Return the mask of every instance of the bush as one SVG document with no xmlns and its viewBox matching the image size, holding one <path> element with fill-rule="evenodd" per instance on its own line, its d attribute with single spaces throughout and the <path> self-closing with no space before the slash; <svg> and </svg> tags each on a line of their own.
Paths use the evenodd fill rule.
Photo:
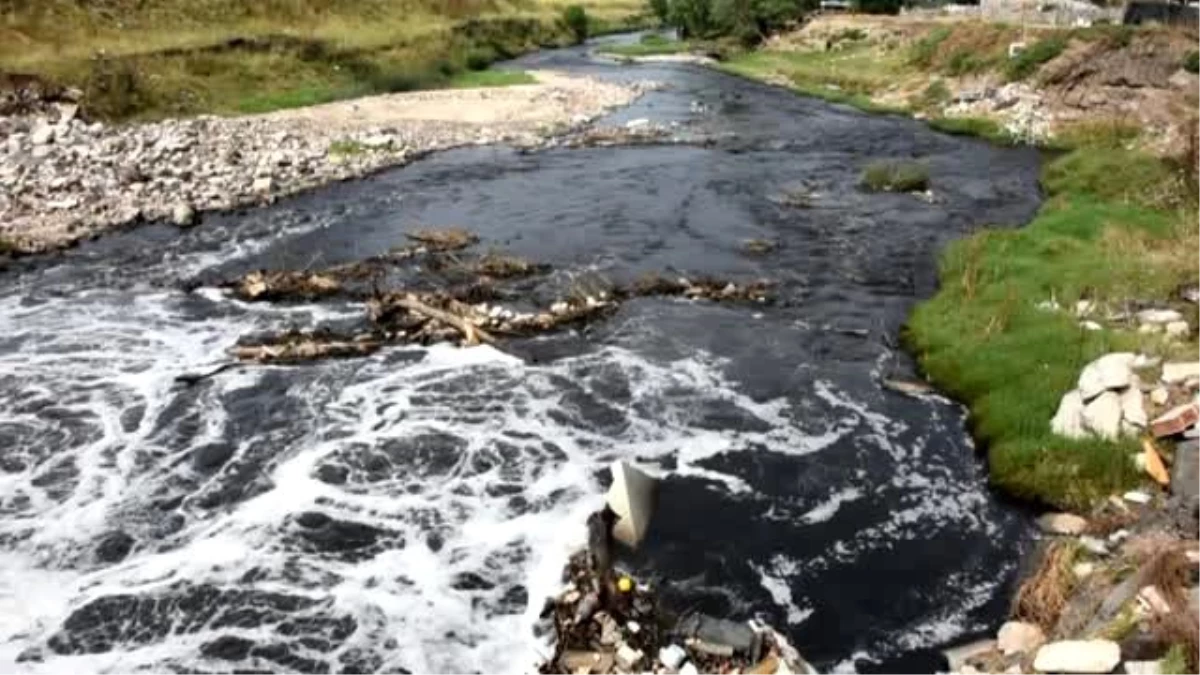
<svg viewBox="0 0 1200 675">
<path fill-rule="evenodd" d="M 1192 73 L 1196 73 L 1200 72 L 1200 52 L 1196 51 L 1190 51 L 1185 57 L 1183 61 L 1182 66 L 1185 70 Z"/>
<path fill-rule="evenodd" d="M 90 117 L 109 119 L 121 119 L 133 116 L 147 107 L 147 97 L 140 74 L 136 65 L 132 61 L 115 59 L 98 59 L 92 64 L 84 86 L 84 98 L 86 111 Z"/>
<path fill-rule="evenodd" d="M 974 52 L 967 49 L 963 49 L 953 53 L 946 64 L 945 71 L 948 75 L 955 76 L 960 76 L 981 71 L 986 69 L 988 65 L 987 61 Z"/>
<path fill-rule="evenodd" d="M 1068 40 L 1065 35 L 1053 35 L 1040 40 L 1023 50 L 1007 63 L 1005 70 L 1006 78 L 1010 81 L 1022 80 L 1033 74 L 1043 64 L 1057 57 L 1066 48 Z"/>
<path fill-rule="evenodd" d="M 928 168 L 922 163 L 910 161 L 883 161 L 870 164 L 864 171 L 862 179 L 862 186 L 869 191 L 904 192 L 922 191 L 928 188 L 929 181 Z"/>
<path fill-rule="evenodd" d="M 568 5 L 563 12 L 563 21 L 572 34 L 573 38 L 577 43 L 581 43 L 587 39 L 589 34 L 589 18 L 584 8 L 579 5 Z"/>
</svg>

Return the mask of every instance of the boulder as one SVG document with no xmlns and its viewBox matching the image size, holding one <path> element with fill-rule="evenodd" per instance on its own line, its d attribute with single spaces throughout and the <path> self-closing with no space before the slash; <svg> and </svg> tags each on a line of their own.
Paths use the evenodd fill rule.
<svg viewBox="0 0 1200 675">
<path fill-rule="evenodd" d="M 1085 406 L 1082 415 L 1084 427 L 1093 433 L 1105 439 L 1117 439 L 1121 433 L 1122 411 L 1121 396 L 1114 391 L 1104 391 Z"/>
<path fill-rule="evenodd" d="M 1045 636 L 1040 627 L 1031 623 L 1016 621 L 1009 621 L 1002 625 L 998 632 L 996 645 L 1000 652 L 1006 656 L 1014 654 L 1027 653 L 1032 653 L 1045 643 Z"/>
<path fill-rule="evenodd" d="M 1122 414 L 1122 421 L 1126 428 L 1126 434 L 1135 435 L 1148 425 L 1148 417 L 1144 406 L 1142 394 L 1137 382 L 1136 376 L 1134 376 L 1132 385 L 1120 394 L 1120 399 Z M 1133 431 L 1127 428 L 1134 427 Z"/>
<path fill-rule="evenodd" d="M 1200 377 L 1200 362 L 1169 362 L 1163 364 L 1161 379 L 1163 382 L 1168 384 L 1182 382 L 1191 378 Z"/>
<path fill-rule="evenodd" d="M 1105 355 L 1088 364 L 1079 375 L 1078 387 L 1081 395 L 1085 401 L 1089 401 L 1107 390 L 1122 389 L 1130 385 L 1132 376 L 1132 365 L 1137 355 L 1126 352 L 1118 352 Z"/>
<path fill-rule="evenodd" d="M 1066 513 L 1049 513 L 1041 516 L 1037 519 L 1037 523 L 1041 530 L 1050 534 L 1069 535 L 1080 535 L 1086 530 L 1088 524 L 1087 520 L 1077 515 Z"/>
<path fill-rule="evenodd" d="M 655 479 L 626 462 L 617 459 L 610 467 L 613 481 L 606 495 L 606 503 L 619 518 L 612 528 L 613 537 L 632 548 L 636 548 L 644 536 L 653 512 L 654 502 Z"/>
<path fill-rule="evenodd" d="M 1150 425 L 1150 431 L 1155 438 L 1159 438 L 1176 435 L 1195 425 L 1200 418 L 1200 405 L 1194 402 L 1175 407 L 1157 418 Z"/>
<path fill-rule="evenodd" d="M 1051 431 L 1059 435 L 1076 439 L 1085 437 L 1087 433 L 1083 425 L 1083 416 L 1084 404 L 1083 399 L 1078 390 L 1072 390 L 1063 396 L 1057 411 L 1051 421 Z"/>
<path fill-rule="evenodd" d="M 1153 404 L 1160 406 L 1165 405 L 1168 401 L 1170 396 L 1169 391 L 1164 387 L 1160 386 L 1153 389 L 1150 393 L 1150 399 Z"/>
<path fill-rule="evenodd" d="M 1033 666 L 1036 671 L 1046 673 L 1109 673 L 1120 663 L 1121 654 L 1118 644 L 1109 640 L 1066 640 L 1047 644 L 1038 649 Z"/>
</svg>

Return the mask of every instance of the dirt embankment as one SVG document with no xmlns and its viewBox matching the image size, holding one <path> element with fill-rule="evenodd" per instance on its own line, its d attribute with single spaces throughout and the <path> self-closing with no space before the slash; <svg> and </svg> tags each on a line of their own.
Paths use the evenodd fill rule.
<svg viewBox="0 0 1200 675">
<path fill-rule="evenodd" d="M 408 162 L 428 152 L 463 145 L 506 142 L 526 147 L 585 124 L 608 110 L 631 103 L 651 84 L 621 85 L 541 71 L 536 84 L 499 88 L 430 91 L 370 97 L 255 116 L 228 118 L 207 117 L 117 126 L 80 120 L 76 103 L 58 102 L 33 113 L 0 118 L 0 250 L 25 254 L 64 247 L 113 227 L 143 221 L 170 220 L 182 227 L 197 223 L 201 212 L 266 202 L 285 195 Z"/>
<path fill-rule="evenodd" d="M 1038 28 L 965 20 L 892 17 L 832 16 L 817 19 L 798 32 L 775 39 L 767 46 L 771 51 L 828 52 L 831 72 L 837 72 L 837 62 L 865 52 L 877 57 L 880 70 L 887 72 L 886 85 L 863 92 L 878 104 L 915 109 L 920 116 L 939 118 L 980 117 L 994 120 L 1023 140 L 1044 141 L 1050 138 L 1105 135 L 1127 140 L 1139 135 L 1145 147 L 1161 155 L 1178 150 L 1188 130 L 1194 130 L 1200 79 L 1187 65 L 1197 46 L 1195 33 L 1175 28 L 1110 26 L 1073 29 Z"/>
</svg>

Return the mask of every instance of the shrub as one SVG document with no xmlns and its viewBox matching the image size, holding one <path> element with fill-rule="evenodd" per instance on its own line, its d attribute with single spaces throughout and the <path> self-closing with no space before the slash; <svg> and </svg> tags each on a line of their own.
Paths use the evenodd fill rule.
<svg viewBox="0 0 1200 675">
<path fill-rule="evenodd" d="M 1200 72 L 1200 52 L 1193 50 L 1186 55 L 1182 62 L 1182 66 L 1187 72 L 1196 73 Z"/>
<path fill-rule="evenodd" d="M 948 75 L 955 76 L 960 76 L 981 71 L 987 69 L 988 62 L 972 51 L 967 49 L 963 49 L 953 53 L 946 64 L 945 71 Z"/>
<path fill-rule="evenodd" d="M 581 43 L 586 40 L 589 34 L 589 18 L 584 8 L 579 5 L 568 5 L 563 12 L 563 20 L 568 29 L 577 43 Z"/>
<path fill-rule="evenodd" d="M 1006 78 L 1010 81 L 1022 80 L 1036 72 L 1040 66 L 1061 54 L 1067 45 L 1068 40 L 1065 35 L 1053 35 L 1038 41 L 1023 50 L 1008 62 L 1005 69 Z"/>
<path fill-rule="evenodd" d="M 146 107 L 146 96 L 137 67 L 131 61 L 112 59 L 98 59 L 91 65 L 84 87 L 84 102 L 89 116 L 110 119 L 120 119 L 132 116 Z"/>
<path fill-rule="evenodd" d="M 862 178 L 862 186 L 869 191 L 904 192 L 922 191 L 928 188 L 929 181 L 928 168 L 922 163 L 911 161 L 882 161 L 869 164 L 864 171 Z"/>
<path fill-rule="evenodd" d="M 931 82 L 917 99 L 915 105 L 921 109 L 928 109 L 937 107 L 949 100 L 951 97 L 951 93 L 943 82 L 939 79 Z"/>
</svg>

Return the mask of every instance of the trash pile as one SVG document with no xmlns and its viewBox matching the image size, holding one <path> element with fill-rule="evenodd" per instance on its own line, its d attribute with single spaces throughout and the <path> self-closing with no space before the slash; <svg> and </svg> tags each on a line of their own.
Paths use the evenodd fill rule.
<svg viewBox="0 0 1200 675">
<path fill-rule="evenodd" d="M 603 508 L 587 519 L 588 546 L 570 557 L 563 574 L 565 587 L 556 597 L 548 598 L 540 618 L 553 626 L 554 654 L 537 668 L 542 673 L 603 674 L 610 673 L 742 673 L 779 674 L 815 672 L 778 632 L 756 621 L 739 622 L 692 612 L 679 617 L 660 605 L 653 587 L 620 570 L 615 563 L 619 543 L 635 549 L 644 537 L 654 505 L 654 479 L 619 459 L 610 467 L 614 479 Z"/>
</svg>

